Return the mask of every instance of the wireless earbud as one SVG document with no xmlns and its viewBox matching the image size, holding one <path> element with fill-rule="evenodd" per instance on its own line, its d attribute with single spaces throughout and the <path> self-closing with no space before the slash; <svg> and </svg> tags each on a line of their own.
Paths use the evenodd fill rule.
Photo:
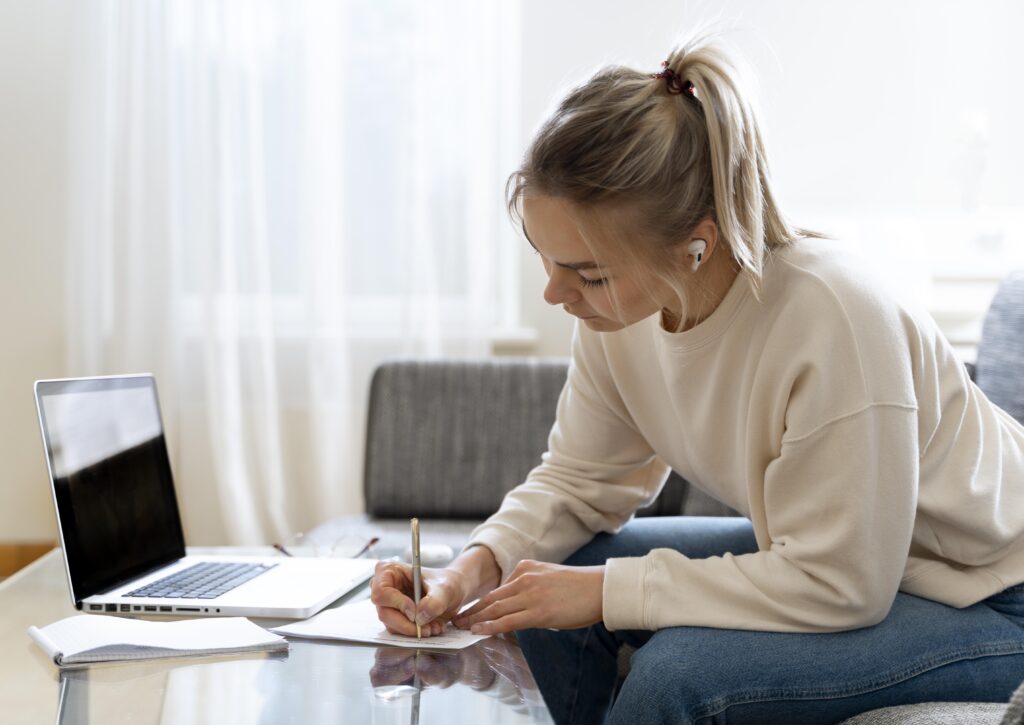
<svg viewBox="0 0 1024 725">
<path fill-rule="evenodd" d="M 696 272 L 703 258 L 703 254 L 707 247 L 707 244 L 705 240 L 698 239 L 690 243 L 688 247 L 688 252 L 695 257 L 691 269 Z"/>
</svg>

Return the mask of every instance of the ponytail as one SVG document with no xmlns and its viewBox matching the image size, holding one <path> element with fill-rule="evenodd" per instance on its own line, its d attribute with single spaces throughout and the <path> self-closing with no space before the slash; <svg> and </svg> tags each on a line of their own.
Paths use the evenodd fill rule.
<svg viewBox="0 0 1024 725">
<path fill-rule="evenodd" d="M 734 258 L 757 285 L 762 275 L 766 254 L 801 237 L 824 237 L 818 233 L 789 227 L 776 204 L 772 191 L 767 160 L 761 132 L 749 93 L 742 85 L 743 75 L 719 47 L 696 40 L 680 44 L 670 54 L 665 67 L 693 85 L 707 131 L 716 221 L 721 234 L 729 243 Z"/>
</svg>

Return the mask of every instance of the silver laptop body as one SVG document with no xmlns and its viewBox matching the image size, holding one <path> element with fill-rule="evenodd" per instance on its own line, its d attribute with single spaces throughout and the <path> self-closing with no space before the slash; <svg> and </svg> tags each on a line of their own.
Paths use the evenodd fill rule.
<svg viewBox="0 0 1024 725">
<path fill-rule="evenodd" d="M 150 374 L 36 381 L 35 397 L 70 593 L 75 607 L 83 611 L 172 615 L 307 618 L 371 577 L 375 562 L 363 559 L 220 556 L 187 556 L 154 379 Z M 226 584 L 183 588 L 181 592 L 150 585 L 191 566 L 209 562 L 233 564 L 238 576 Z M 202 591 L 201 596 L 191 596 L 188 591 Z"/>
</svg>

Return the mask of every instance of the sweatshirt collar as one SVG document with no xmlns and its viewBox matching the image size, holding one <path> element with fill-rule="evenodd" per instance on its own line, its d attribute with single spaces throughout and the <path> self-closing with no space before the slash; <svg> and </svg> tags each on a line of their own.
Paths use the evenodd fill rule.
<svg viewBox="0 0 1024 725">
<path fill-rule="evenodd" d="M 742 272 L 737 275 L 725 296 L 711 315 L 689 330 L 677 333 L 669 332 L 662 327 L 660 311 L 648 318 L 648 323 L 653 327 L 659 343 L 667 350 L 678 353 L 688 353 L 711 343 L 723 335 L 730 326 L 751 292 L 747 278 Z"/>
</svg>

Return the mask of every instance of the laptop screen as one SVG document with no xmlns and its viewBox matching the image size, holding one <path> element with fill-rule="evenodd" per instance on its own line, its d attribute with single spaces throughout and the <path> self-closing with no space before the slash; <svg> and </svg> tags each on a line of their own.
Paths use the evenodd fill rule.
<svg viewBox="0 0 1024 725">
<path fill-rule="evenodd" d="M 78 604 L 82 599 L 113 587 L 130 578 L 186 555 L 183 536 L 153 377 L 138 376 L 38 382 L 36 386 L 37 404 L 53 487 L 62 544 L 65 551 L 73 598 Z"/>
</svg>

